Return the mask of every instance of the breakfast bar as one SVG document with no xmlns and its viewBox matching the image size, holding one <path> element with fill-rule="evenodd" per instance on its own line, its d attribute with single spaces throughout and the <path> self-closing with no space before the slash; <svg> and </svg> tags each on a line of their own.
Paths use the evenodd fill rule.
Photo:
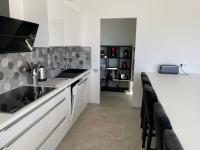
<svg viewBox="0 0 200 150">
<path fill-rule="evenodd" d="M 159 101 L 162 105 L 170 120 L 172 127 L 185 150 L 199 150 L 200 148 L 199 140 L 200 138 L 200 133 L 199 129 L 200 125 L 200 116 L 199 118 L 200 110 L 200 89 L 198 85 L 199 85 L 200 81 L 200 75 L 196 74 L 186 75 L 174 75 L 164 74 L 152 73 L 148 73 L 148 76 L 157 95 Z"/>
</svg>

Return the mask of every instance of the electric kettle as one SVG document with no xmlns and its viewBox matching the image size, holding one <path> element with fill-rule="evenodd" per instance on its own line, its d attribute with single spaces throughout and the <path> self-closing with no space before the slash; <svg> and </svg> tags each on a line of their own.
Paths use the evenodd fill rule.
<svg viewBox="0 0 200 150">
<path fill-rule="evenodd" d="M 38 80 L 41 81 L 46 81 L 47 79 L 46 70 L 45 66 L 40 66 L 38 69 Z"/>
</svg>

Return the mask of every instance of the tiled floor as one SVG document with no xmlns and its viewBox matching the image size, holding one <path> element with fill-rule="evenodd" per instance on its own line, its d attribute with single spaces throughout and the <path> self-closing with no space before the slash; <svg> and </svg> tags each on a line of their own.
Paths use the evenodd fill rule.
<svg viewBox="0 0 200 150">
<path fill-rule="evenodd" d="M 126 94 L 118 93 L 103 92 L 101 95 L 101 105 L 93 104 L 89 104 L 78 120 L 64 139 L 57 149 L 58 150 L 141 150 L 141 131 L 139 127 L 139 114 L 140 110 L 135 108 L 131 108 L 130 100 L 132 96 Z"/>
</svg>

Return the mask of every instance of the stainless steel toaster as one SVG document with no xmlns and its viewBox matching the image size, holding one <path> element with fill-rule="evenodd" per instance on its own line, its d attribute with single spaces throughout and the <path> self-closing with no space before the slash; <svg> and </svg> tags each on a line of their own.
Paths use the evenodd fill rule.
<svg viewBox="0 0 200 150">
<path fill-rule="evenodd" d="M 178 65 L 174 65 L 164 64 L 165 65 L 160 65 L 159 68 L 159 73 L 164 74 L 179 74 L 179 66 Z"/>
</svg>

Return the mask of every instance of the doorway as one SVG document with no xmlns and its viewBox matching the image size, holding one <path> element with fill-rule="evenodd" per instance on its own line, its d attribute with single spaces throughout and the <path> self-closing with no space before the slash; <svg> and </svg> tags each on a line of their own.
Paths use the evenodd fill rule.
<svg viewBox="0 0 200 150">
<path fill-rule="evenodd" d="M 100 51 L 100 81 L 101 93 L 102 91 L 111 92 L 118 92 L 132 94 L 133 92 L 133 83 L 135 55 L 136 31 L 137 19 L 135 18 L 108 18 L 104 19 L 101 19 L 101 33 L 100 42 L 101 46 Z"/>
</svg>

